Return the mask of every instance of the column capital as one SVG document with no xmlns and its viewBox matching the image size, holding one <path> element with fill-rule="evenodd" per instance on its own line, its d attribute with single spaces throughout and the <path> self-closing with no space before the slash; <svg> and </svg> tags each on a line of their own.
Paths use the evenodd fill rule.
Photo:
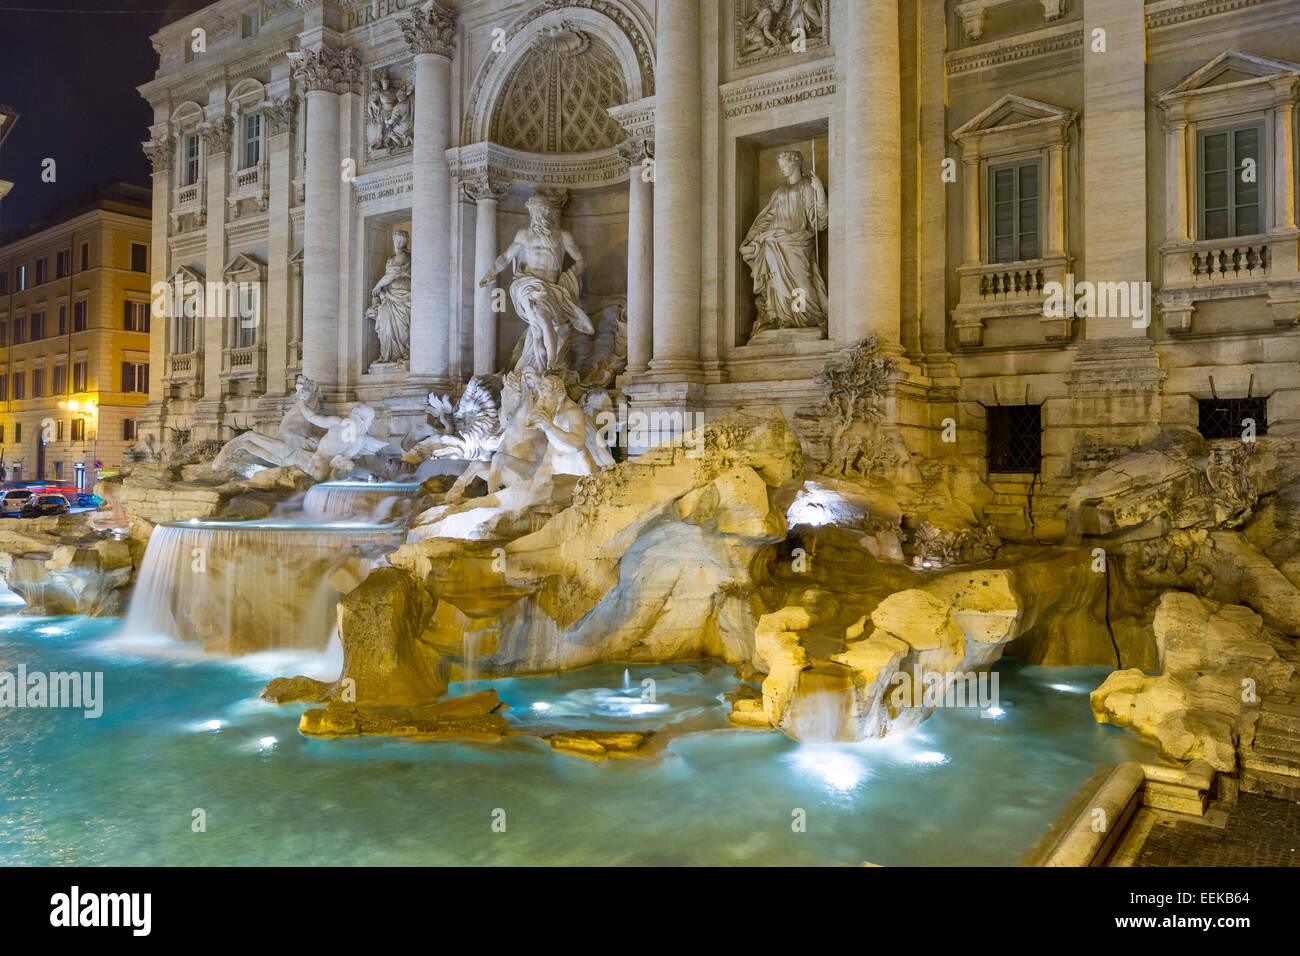
<svg viewBox="0 0 1300 956">
<path fill-rule="evenodd" d="M 461 179 L 459 183 L 460 191 L 464 198 L 472 202 L 477 203 L 482 200 L 499 201 L 508 191 L 509 183 L 502 181 L 498 177 L 484 173 L 476 175 L 472 174 Z"/>
<path fill-rule="evenodd" d="M 630 138 L 617 146 L 619 157 L 630 167 L 642 165 L 648 159 L 654 159 L 655 142 L 653 137 L 648 136 Z"/>
<path fill-rule="evenodd" d="M 199 128 L 208 156 L 229 152 L 233 128 L 233 119 L 228 116 L 220 116 L 212 119 Z"/>
<path fill-rule="evenodd" d="M 265 118 L 270 136 L 292 131 L 296 121 L 297 111 L 297 96 L 287 96 L 278 98 L 272 105 L 263 108 L 262 112 Z"/>
<path fill-rule="evenodd" d="M 314 49 L 289 54 L 293 76 L 303 92 L 324 91 L 336 93 L 362 93 L 362 72 L 360 56 L 355 48 L 349 47 L 338 50 L 325 46 Z"/>
<path fill-rule="evenodd" d="M 417 8 L 411 17 L 399 18 L 398 23 L 413 55 L 432 54 L 450 59 L 454 51 L 455 18 L 453 13 L 445 8 L 436 0 L 430 0 L 424 8 Z"/>
<path fill-rule="evenodd" d="M 166 134 L 140 144 L 143 151 L 151 162 L 153 173 L 156 174 L 168 172 L 175 150 L 175 138 Z"/>
</svg>

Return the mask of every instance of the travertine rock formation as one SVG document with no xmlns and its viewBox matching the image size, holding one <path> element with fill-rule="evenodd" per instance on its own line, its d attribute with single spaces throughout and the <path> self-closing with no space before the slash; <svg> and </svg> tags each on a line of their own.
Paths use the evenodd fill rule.
<svg viewBox="0 0 1300 956">
<path fill-rule="evenodd" d="M 1236 744 L 1246 716 L 1255 711 L 1261 697 L 1287 687 L 1296 669 L 1277 652 L 1286 645 L 1251 609 L 1236 605 L 1224 605 L 1186 593 L 1170 591 L 1161 598 L 1152 624 L 1159 653 L 1160 674 L 1152 677 L 1135 668 L 1113 672 L 1090 698 L 1095 719 L 1129 728 L 1159 744 L 1166 755 L 1181 760 L 1204 758 L 1218 771 L 1232 772 L 1236 764 Z"/>
</svg>

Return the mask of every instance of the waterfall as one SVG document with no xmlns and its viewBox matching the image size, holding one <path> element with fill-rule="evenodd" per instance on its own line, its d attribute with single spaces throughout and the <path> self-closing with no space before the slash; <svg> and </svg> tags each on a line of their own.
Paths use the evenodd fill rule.
<svg viewBox="0 0 1300 956">
<path fill-rule="evenodd" d="M 366 575 L 373 563 L 402 543 L 402 532 L 390 527 L 352 523 L 230 522 L 192 520 L 159 525 L 151 535 L 126 617 L 125 633 L 142 636 L 161 635 L 183 641 L 201 643 L 208 652 L 243 654 L 281 648 L 323 650 L 335 625 L 338 588 Z"/>
<path fill-rule="evenodd" d="M 833 664 L 819 664 L 800 672 L 796 698 L 790 711 L 790 726 L 787 732 L 797 740 L 807 743 L 825 743 L 853 739 L 846 727 L 852 687 L 847 668 Z"/>
<path fill-rule="evenodd" d="M 303 509 L 308 515 L 321 518 L 363 518 L 375 522 L 386 521 L 397 513 L 404 513 L 409 510 L 414 499 L 422 493 L 421 484 L 411 482 L 381 482 L 331 481 L 317 484 L 308 489 L 303 500 Z"/>
</svg>

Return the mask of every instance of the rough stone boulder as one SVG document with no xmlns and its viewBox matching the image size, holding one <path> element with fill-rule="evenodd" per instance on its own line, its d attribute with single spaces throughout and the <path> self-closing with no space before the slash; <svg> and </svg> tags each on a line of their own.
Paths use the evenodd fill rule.
<svg viewBox="0 0 1300 956">
<path fill-rule="evenodd" d="M 232 481 L 195 479 L 185 480 L 175 475 L 174 470 L 153 468 L 99 481 L 95 491 L 104 498 L 107 510 L 121 518 L 124 524 L 138 517 L 152 524 L 196 518 L 254 519 L 264 517 L 280 502 L 309 488 L 314 479 L 297 467 L 266 468 L 247 478 Z"/>
<path fill-rule="evenodd" d="M 409 707 L 385 706 L 367 706 L 334 700 L 323 708 L 305 711 L 300 719 L 299 730 L 308 736 L 327 737 L 382 735 L 442 739 L 496 740 L 508 736 L 512 731 L 499 712 L 502 707 L 495 690 L 486 690 L 473 695 Z"/>
<path fill-rule="evenodd" d="M 1291 438 L 1267 436 L 1248 441 L 1234 439 L 1209 442 L 1191 429 L 1178 429 L 1161 433 L 1153 441 L 1116 461 L 1072 493 L 1069 504 L 1071 533 L 1131 540 L 1158 537 L 1175 530 L 1193 528 L 1212 529 L 1237 527 L 1248 521 L 1259 500 L 1300 479 L 1300 443 Z"/>
<path fill-rule="evenodd" d="M 571 505 L 545 520 L 537 531 L 506 541 L 415 540 L 389 556 L 390 563 L 423 583 L 439 601 L 430 640 L 448 653 L 471 658 L 478 674 L 541 673 L 571 669 L 609 660 L 648 661 L 709 658 L 724 660 L 751 674 L 758 663 L 753 647 L 754 621 L 765 608 L 750 572 L 757 552 L 785 537 L 785 518 L 774 502 L 778 488 L 797 479 L 802 469 L 799 444 L 778 411 L 771 414 L 734 413 L 705 426 L 687 441 L 653 449 L 634 462 L 623 463 L 578 481 Z"/>
<path fill-rule="evenodd" d="M 805 594 L 802 606 L 785 607 L 760 619 L 755 641 L 769 672 L 763 683 L 764 713 L 771 725 L 799 740 L 859 740 L 913 727 L 925 719 L 954 682 L 961 681 L 964 696 L 968 679 L 998 660 L 1006 644 L 1021 633 L 1026 604 L 1016 591 L 1012 573 L 1004 568 L 949 571 L 917 586 L 894 592 L 879 602 L 869 616 L 842 630 L 842 649 L 835 649 L 820 624 L 833 616 L 814 590 Z"/>
<path fill-rule="evenodd" d="M 363 582 L 340 600 L 338 607 L 338 628 L 343 641 L 344 661 L 332 698 L 359 704 L 411 705 L 431 702 L 446 692 L 447 682 L 437 651 L 422 639 L 434 605 L 429 594 L 410 574 L 395 568 L 380 567 L 367 576 Z"/>
<path fill-rule="evenodd" d="M 1116 548 L 1117 564 L 1126 583 L 1146 595 L 1146 600 L 1154 601 L 1159 594 L 1170 589 L 1189 591 L 1222 604 L 1245 604 L 1261 615 L 1268 626 L 1290 636 L 1300 636 L 1300 588 L 1270 560 L 1268 554 L 1253 543 L 1259 536 L 1232 530 L 1190 529 L 1172 532 L 1162 537 L 1123 543 Z"/>
<path fill-rule="evenodd" d="M 11 519 L 0 523 L 0 571 L 9 587 L 27 602 L 29 610 L 49 615 L 76 614 L 91 616 L 121 615 L 126 603 L 126 589 L 132 581 L 135 571 L 136 554 L 128 541 L 108 537 L 93 529 L 91 515 L 79 514 L 28 519 Z"/>
<path fill-rule="evenodd" d="M 1216 770 L 1230 772 L 1235 768 L 1236 743 L 1245 719 L 1259 699 L 1286 686 L 1294 674 L 1294 667 L 1277 653 L 1283 642 L 1267 629 L 1262 618 L 1247 607 L 1216 603 L 1185 592 L 1168 592 L 1161 598 L 1152 625 L 1159 656 L 1160 674 L 1151 676 L 1135 668 L 1113 672 L 1089 697 L 1096 721 L 1128 728 L 1159 745 L 1165 754 L 1179 760 L 1206 759 Z"/>
</svg>

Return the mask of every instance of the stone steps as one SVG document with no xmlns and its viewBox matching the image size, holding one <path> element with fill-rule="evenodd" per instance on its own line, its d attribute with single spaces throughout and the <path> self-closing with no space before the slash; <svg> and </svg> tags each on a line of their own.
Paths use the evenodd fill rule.
<svg viewBox="0 0 1300 956">
<path fill-rule="evenodd" d="M 1300 803 L 1300 776 L 1278 774 L 1242 764 L 1240 772 L 1240 786 L 1243 791 Z"/>
<path fill-rule="evenodd" d="M 1261 703 L 1261 711 L 1250 747 L 1242 749 L 1240 755 L 1240 787 L 1245 791 L 1300 802 L 1300 705 L 1287 695 L 1271 695 Z"/>
<path fill-rule="evenodd" d="M 1252 745 L 1253 750 L 1262 750 L 1285 755 L 1295 755 L 1300 758 L 1300 737 L 1292 733 L 1272 727 L 1257 727 Z"/>
</svg>

